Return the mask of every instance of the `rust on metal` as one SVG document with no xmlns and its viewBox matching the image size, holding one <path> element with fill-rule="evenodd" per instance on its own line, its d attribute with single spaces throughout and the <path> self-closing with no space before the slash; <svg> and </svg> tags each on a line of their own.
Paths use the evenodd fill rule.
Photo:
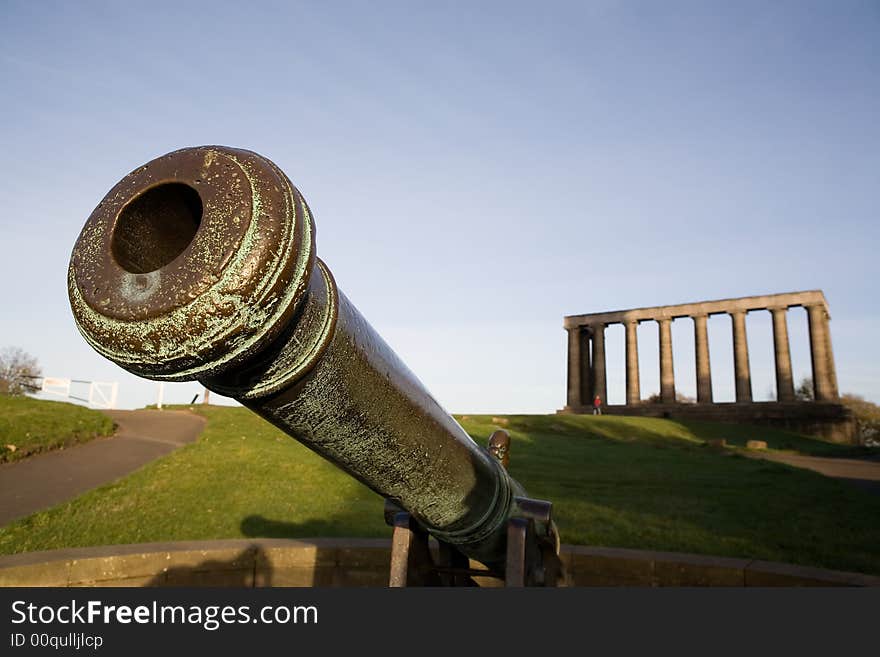
<svg viewBox="0 0 880 657">
<path fill-rule="evenodd" d="M 68 276 L 69 299 L 79 331 L 98 352 L 132 373 L 156 380 L 197 380 L 209 390 L 233 397 L 406 511 L 436 539 L 491 567 L 503 568 L 507 550 L 507 521 L 517 509 L 513 498 L 525 496 L 523 488 L 506 473 L 500 441 L 492 455 L 476 444 L 420 383 L 339 289 L 328 267 L 316 257 L 314 221 L 305 199 L 276 165 L 254 152 L 207 145 L 172 152 L 135 169 L 112 188 L 89 217 L 73 249 Z"/>
</svg>

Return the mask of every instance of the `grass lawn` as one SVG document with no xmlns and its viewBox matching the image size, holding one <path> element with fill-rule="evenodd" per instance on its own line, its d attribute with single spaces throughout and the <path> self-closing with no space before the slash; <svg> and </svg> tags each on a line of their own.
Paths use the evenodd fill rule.
<svg viewBox="0 0 880 657">
<path fill-rule="evenodd" d="M 880 574 L 880 497 L 817 474 L 739 455 L 737 449 L 717 450 L 704 446 L 705 439 L 725 437 L 730 444 L 753 436 L 775 447 L 847 451 L 785 432 L 648 418 L 555 416 L 463 416 L 460 422 L 481 444 L 497 425 L 512 432 L 511 471 L 532 496 L 552 500 L 563 542 L 747 557 Z M 243 408 L 198 407 L 210 420 L 200 440 L 126 477 L 59 506 L 0 528 L 0 554 L 76 546 L 170 540 L 251 537 L 390 536 L 382 520 L 382 499 Z"/>
<path fill-rule="evenodd" d="M 717 423 L 698 421 L 671 421 L 670 431 L 685 438 L 689 436 L 698 437 L 703 440 L 724 438 L 728 445 L 744 448 L 748 440 L 764 440 L 768 444 L 768 449 L 814 456 L 829 457 L 857 458 L 877 453 L 878 450 L 858 445 L 849 445 L 833 443 L 784 430 L 726 423 Z"/>
<path fill-rule="evenodd" d="M 88 441 L 96 437 L 110 435 L 114 429 L 113 421 L 102 413 L 80 406 L 64 402 L 41 400 L 25 397 L 0 396 L 0 463 L 18 460 L 33 454 Z"/>
</svg>

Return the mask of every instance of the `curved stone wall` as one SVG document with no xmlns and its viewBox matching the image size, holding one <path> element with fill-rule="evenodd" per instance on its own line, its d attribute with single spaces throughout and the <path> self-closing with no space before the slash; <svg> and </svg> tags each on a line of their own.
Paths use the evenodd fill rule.
<svg viewBox="0 0 880 657">
<path fill-rule="evenodd" d="M 387 586 L 390 543 L 387 539 L 246 539 L 236 540 L 160 543 L 78 548 L 0 556 L 0 586 L 214 586 L 253 587 L 271 586 L 378 587 Z M 566 545 L 561 549 L 571 586 L 880 586 L 880 577 L 762 561 L 676 553 Z M 499 586 L 501 582 L 488 578 L 479 578 L 482 586 Z"/>
</svg>

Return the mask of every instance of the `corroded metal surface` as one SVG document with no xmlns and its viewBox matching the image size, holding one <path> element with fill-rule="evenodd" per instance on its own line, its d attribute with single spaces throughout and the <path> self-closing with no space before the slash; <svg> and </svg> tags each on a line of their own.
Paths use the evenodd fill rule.
<svg viewBox="0 0 880 657">
<path fill-rule="evenodd" d="M 82 334 L 97 351 L 133 373 L 155 379 L 188 380 L 241 364 L 279 335 L 304 296 L 315 261 L 314 228 L 306 203 L 275 165 L 253 153 L 233 149 L 201 148 L 181 150 L 154 160 L 130 173 L 105 196 L 88 220 L 74 248 L 69 271 L 69 293 L 73 311 Z M 166 242 L 179 239 L 173 225 L 186 222 L 198 224 L 190 243 L 168 263 L 145 272 L 151 260 L 161 264 L 170 254 L 164 251 Z M 177 192 L 181 186 L 196 192 L 202 208 L 189 207 Z M 147 193 L 165 202 L 139 203 Z"/>
<path fill-rule="evenodd" d="M 304 198 L 276 166 L 256 153 L 222 147 L 200 147 L 173 152 L 138 168 L 117 184 L 93 212 L 74 247 L 69 272 L 69 296 L 79 330 L 97 351 L 137 375 L 160 380 L 198 380 L 209 389 L 234 398 L 407 511 L 433 535 L 485 564 L 504 567 L 507 522 L 515 510 L 514 497 L 525 494 L 497 459 L 478 446 L 442 408 L 339 290 L 328 268 L 316 258 L 313 219 Z"/>
</svg>

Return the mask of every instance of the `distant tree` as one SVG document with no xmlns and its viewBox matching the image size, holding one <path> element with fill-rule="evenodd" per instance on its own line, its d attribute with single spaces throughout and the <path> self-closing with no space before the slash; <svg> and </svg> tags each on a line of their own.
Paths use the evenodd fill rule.
<svg viewBox="0 0 880 657">
<path fill-rule="evenodd" d="M 811 377 L 804 377 L 795 390 L 795 399 L 799 401 L 813 401 L 814 399 L 813 383 Z"/>
<path fill-rule="evenodd" d="M 880 447 L 880 405 L 866 400 L 862 397 L 854 394 L 843 394 L 840 401 L 852 411 L 857 422 L 859 444 L 875 447 Z"/>
<path fill-rule="evenodd" d="M 676 402 L 680 403 L 684 403 L 691 404 L 696 403 L 696 399 L 683 394 L 676 392 Z M 660 393 L 654 393 L 646 399 L 646 403 L 650 403 L 657 404 L 662 403 Z"/>
<path fill-rule="evenodd" d="M 7 347 L 0 350 L 0 394 L 7 395 L 21 395 L 36 390 L 36 379 L 42 374 L 36 358 L 17 347 Z"/>
</svg>

